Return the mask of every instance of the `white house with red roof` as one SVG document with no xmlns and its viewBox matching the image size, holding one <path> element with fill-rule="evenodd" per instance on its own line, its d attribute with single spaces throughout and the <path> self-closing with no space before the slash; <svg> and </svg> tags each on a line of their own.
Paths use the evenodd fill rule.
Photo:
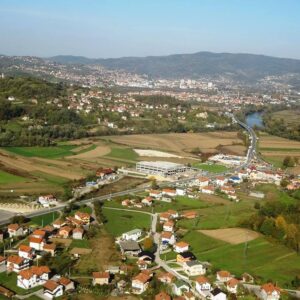
<svg viewBox="0 0 300 300">
<path fill-rule="evenodd" d="M 171 220 L 168 221 L 163 224 L 163 231 L 169 232 L 173 232 L 174 230 L 174 222 Z"/>
<path fill-rule="evenodd" d="M 43 250 L 43 247 L 45 243 L 44 239 L 40 237 L 30 236 L 29 239 L 29 246 L 35 249 L 36 250 L 40 251 Z"/>
<path fill-rule="evenodd" d="M 137 294 L 141 294 L 147 290 L 149 283 L 151 277 L 147 274 L 141 272 L 136 276 L 133 278 L 132 283 L 132 289 L 133 293 Z"/>
<path fill-rule="evenodd" d="M 207 177 L 202 176 L 198 177 L 194 182 L 194 185 L 196 185 L 200 187 L 200 188 L 205 187 L 209 185 L 210 179 Z"/>
<path fill-rule="evenodd" d="M 206 185 L 208 186 L 201 187 L 200 191 L 203 193 L 208 194 L 212 194 L 210 195 L 214 194 L 215 190 L 215 187 L 212 185 Z"/>
<path fill-rule="evenodd" d="M 225 285 L 228 291 L 229 292 L 235 294 L 236 294 L 238 290 L 238 286 L 240 282 L 239 280 L 235 278 L 232 278 L 228 281 L 227 281 Z"/>
<path fill-rule="evenodd" d="M 216 185 L 221 186 L 225 186 L 223 185 L 227 184 L 228 180 L 226 177 L 222 176 L 216 176 L 215 181 Z"/>
<path fill-rule="evenodd" d="M 149 196 L 154 198 L 157 199 L 162 197 L 162 192 L 158 190 L 150 190 L 149 195 Z"/>
<path fill-rule="evenodd" d="M 17 286 L 24 289 L 28 289 L 33 288 L 37 286 L 42 285 L 49 279 L 50 269 L 46 266 L 33 266 L 25 270 L 21 270 L 18 275 L 17 278 Z"/>
<path fill-rule="evenodd" d="M 224 282 L 224 283 L 229 281 L 229 280 L 233 278 L 231 274 L 230 273 L 230 272 L 222 270 L 217 272 L 217 276 L 216 276 L 218 281 L 223 282 Z"/>
<path fill-rule="evenodd" d="M 153 198 L 149 196 L 147 197 L 146 197 L 141 201 L 142 203 L 143 204 L 147 206 L 151 206 L 153 203 Z"/>
<path fill-rule="evenodd" d="M 175 236 L 173 232 L 169 232 L 163 231 L 161 234 L 161 240 L 162 244 L 167 245 L 165 244 L 173 245 L 175 242 L 176 241 Z"/>
<path fill-rule="evenodd" d="M 195 283 L 196 281 L 195 287 L 197 292 L 201 295 L 205 297 L 207 297 L 209 293 L 211 290 L 211 284 L 208 279 L 204 276 L 200 276 L 196 278 Z"/>
<path fill-rule="evenodd" d="M 267 283 L 263 285 L 262 284 L 260 291 L 260 298 L 263 300 L 279 300 L 281 292 L 279 288 L 271 283 Z"/>
<path fill-rule="evenodd" d="M 181 253 L 185 252 L 189 250 L 189 244 L 183 241 L 179 241 L 181 242 L 176 242 L 178 243 L 174 244 L 174 251 L 177 253 Z"/>
<path fill-rule="evenodd" d="M 26 259 L 33 259 L 35 256 L 35 249 L 29 246 L 25 245 L 23 245 L 23 244 L 19 246 L 18 253 L 19 256 Z"/>
<path fill-rule="evenodd" d="M 20 271 L 28 268 L 30 264 L 30 260 L 16 255 L 12 255 L 8 257 L 7 260 L 6 268 L 8 272 L 14 272 L 19 273 Z"/>
<path fill-rule="evenodd" d="M 24 231 L 23 227 L 18 224 L 9 224 L 7 228 L 10 239 L 12 237 L 16 237 L 24 235 Z"/>
</svg>

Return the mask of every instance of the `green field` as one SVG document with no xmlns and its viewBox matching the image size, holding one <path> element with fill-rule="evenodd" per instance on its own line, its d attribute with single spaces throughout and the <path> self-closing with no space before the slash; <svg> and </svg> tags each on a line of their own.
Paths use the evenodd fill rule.
<svg viewBox="0 0 300 300">
<path fill-rule="evenodd" d="M 70 247 L 71 249 L 76 247 L 77 248 L 90 248 L 90 244 L 89 240 L 85 239 L 81 240 L 75 240 L 73 239 L 71 244 Z"/>
<path fill-rule="evenodd" d="M 265 196 L 266 200 L 279 201 L 286 204 L 296 204 L 297 202 L 297 200 L 296 200 L 290 196 L 285 192 L 281 190 L 276 186 L 272 184 L 260 184 L 262 185 L 257 185 L 256 188 L 257 190 L 265 193 Z"/>
<path fill-rule="evenodd" d="M 197 163 L 193 164 L 193 167 L 209 172 L 214 173 L 222 173 L 228 171 L 228 168 L 222 165 L 216 164 L 210 164 L 200 163 Z"/>
<path fill-rule="evenodd" d="M 199 210 L 198 212 L 199 220 L 189 220 L 183 219 L 178 222 L 179 227 L 186 229 L 214 229 L 232 227 L 238 226 L 241 221 L 248 217 L 255 212 L 254 207 L 254 202 L 250 200 L 244 200 L 237 203 L 228 201 L 228 205 L 222 205 L 205 208 Z"/>
<path fill-rule="evenodd" d="M 135 229 L 141 229 L 145 228 L 147 231 L 150 227 L 151 223 L 151 219 L 150 215 L 143 214 L 138 212 L 126 211 L 122 211 L 106 209 L 104 207 L 103 212 L 106 217 L 108 221 L 105 225 L 106 230 L 113 236 L 118 236 L 125 232 Z"/>
<path fill-rule="evenodd" d="M 64 157 L 65 156 L 73 155 L 75 154 L 71 151 L 76 147 L 78 146 L 72 145 L 57 145 L 59 146 L 47 147 L 37 147 L 39 146 L 33 147 L 4 147 L 4 149 L 15 154 L 27 157 L 33 157 L 50 158 L 52 159 Z"/>
<path fill-rule="evenodd" d="M 138 155 L 134 150 L 130 148 L 125 148 L 117 147 L 113 146 L 110 153 L 106 155 L 108 157 L 122 160 L 133 161 L 133 162 L 137 160 L 138 156 Z"/>
<path fill-rule="evenodd" d="M 280 244 L 274 244 L 261 237 L 249 242 L 247 248 L 245 248 L 245 244 L 232 245 L 209 237 L 204 235 L 199 232 L 191 232 L 186 235 L 183 240 L 189 242 L 193 252 L 200 261 L 209 261 L 215 268 L 228 270 L 237 276 L 240 276 L 243 272 L 247 272 L 256 277 L 261 277 L 264 282 L 271 280 L 278 283 L 283 287 L 285 283 L 289 283 L 295 276 L 299 274 L 300 257 L 295 252 Z"/>
<path fill-rule="evenodd" d="M 0 184 L 8 184 L 13 183 L 22 182 L 26 180 L 25 178 L 8 173 L 0 170 Z"/>
<path fill-rule="evenodd" d="M 59 217 L 59 213 L 57 212 L 53 212 L 49 213 L 42 215 L 31 218 L 30 223 L 34 225 L 41 226 L 45 226 L 50 224 Z"/>
</svg>

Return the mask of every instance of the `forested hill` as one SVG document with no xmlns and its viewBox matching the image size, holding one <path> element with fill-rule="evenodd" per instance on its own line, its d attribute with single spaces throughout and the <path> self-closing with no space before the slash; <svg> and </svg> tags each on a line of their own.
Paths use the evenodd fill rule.
<svg viewBox="0 0 300 300">
<path fill-rule="evenodd" d="M 233 78 L 238 78 L 248 80 L 255 80 L 270 75 L 280 75 L 288 73 L 295 73 L 300 74 L 300 60 L 293 59 L 279 58 L 261 55 L 202 52 L 191 54 L 178 54 L 166 56 L 130 57 L 103 59 L 91 59 L 79 56 L 54 56 L 49 60 L 61 63 L 84 64 L 99 64 L 111 69 L 122 69 L 132 73 L 145 74 L 156 78 L 160 77 L 165 78 L 174 78 L 210 76 L 229 76 Z"/>
</svg>

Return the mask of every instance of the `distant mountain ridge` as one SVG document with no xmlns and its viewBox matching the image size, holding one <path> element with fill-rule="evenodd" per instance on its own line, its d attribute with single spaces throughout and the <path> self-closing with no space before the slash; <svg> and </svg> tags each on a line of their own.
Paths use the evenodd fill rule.
<svg viewBox="0 0 300 300">
<path fill-rule="evenodd" d="M 177 54 L 165 56 L 128 57 L 101 59 L 95 59 L 78 56 L 60 55 L 49 58 L 50 61 L 66 64 L 98 64 L 110 69 L 121 69 L 133 73 L 142 74 L 146 74 L 151 77 L 156 78 L 195 78 L 203 76 L 228 76 L 234 79 L 255 80 L 271 75 L 283 75 L 289 73 L 293 73 L 300 74 L 300 60 L 294 59 L 272 57 L 263 55 L 247 54 L 219 53 L 207 52 L 199 52 L 192 54 Z"/>
</svg>

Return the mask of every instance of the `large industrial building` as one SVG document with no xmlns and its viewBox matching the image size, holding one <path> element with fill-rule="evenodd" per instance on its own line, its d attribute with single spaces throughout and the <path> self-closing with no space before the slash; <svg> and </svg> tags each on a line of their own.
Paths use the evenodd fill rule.
<svg viewBox="0 0 300 300">
<path fill-rule="evenodd" d="M 173 163 L 174 162 L 156 161 L 141 161 L 136 164 L 136 169 L 138 172 L 155 175 L 160 175 L 165 177 L 168 176 L 176 175 L 176 174 L 185 172 L 187 169 L 187 167 L 181 164 Z"/>
</svg>

